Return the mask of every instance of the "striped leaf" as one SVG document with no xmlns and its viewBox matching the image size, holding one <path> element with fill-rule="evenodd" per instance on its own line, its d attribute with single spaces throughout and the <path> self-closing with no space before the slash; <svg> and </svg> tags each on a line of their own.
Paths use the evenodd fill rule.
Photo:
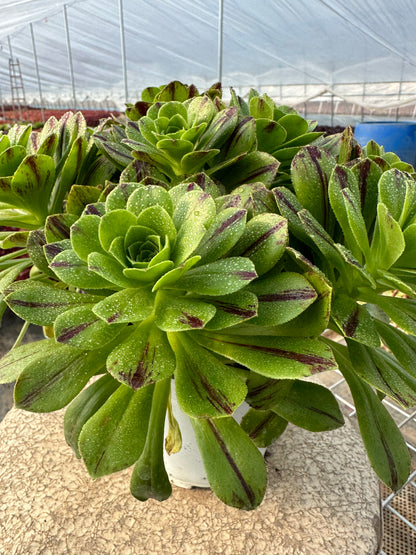
<svg viewBox="0 0 416 555">
<path fill-rule="evenodd" d="M 266 489 L 267 479 L 266 467 L 262 456 L 255 445 L 244 431 L 232 417 L 214 419 L 191 419 L 199 448 L 210 485 L 216 496 L 228 505 L 245 510 L 253 510 L 261 503 Z"/>
<path fill-rule="evenodd" d="M 216 312 L 212 319 L 206 324 L 205 328 L 211 330 L 217 330 L 240 324 L 245 321 L 249 320 L 257 315 L 258 303 L 256 295 L 245 289 L 228 295 L 213 297 L 208 297 L 206 300 L 216 308 Z"/>
<path fill-rule="evenodd" d="M 225 365 L 211 353 L 197 344 L 186 334 L 181 333 L 168 336 L 175 351 L 177 364 L 175 375 L 176 392 L 180 409 L 190 416 L 198 418 L 221 417 L 229 415 L 243 402 L 247 392 L 246 385 L 237 370 Z"/>
<path fill-rule="evenodd" d="M 38 359 L 42 358 L 49 353 L 52 353 L 56 348 L 56 342 L 52 339 L 44 339 L 42 340 L 22 345 L 9 351 L 0 361 L 0 384 L 9 383 L 14 382 L 26 367 Z"/>
<path fill-rule="evenodd" d="M 291 320 L 300 314 L 310 306 L 317 298 L 317 293 L 306 278 L 297 273 L 289 272 L 275 273 L 271 272 L 264 277 L 257 280 L 249 286 L 249 290 L 257 295 L 258 303 L 258 316 L 252 319 L 250 323 L 262 326 L 274 326 L 283 324 Z"/>
<path fill-rule="evenodd" d="M 111 288 L 113 284 L 96 271 L 92 271 L 82 259 L 78 257 L 74 250 L 70 249 L 58 254 L 52 261 L 49 266 L 58 277 L 65 283 L 83 289 L 96 289 Z"/>
<path fill-rule="evenodd" d="M 266 377 L 294 379 L 320 372 L 335 369 L 336 365 L 331 350 L 318 339 L 287 337 L 255 336 L 244 336 L 208 333 L 195 333 L 195 340 L 203 346 L 252 370 Z"/>
<path fill-rule="evenodd" d="M 80 452 L 89 473 L 94 478 L 110 474 L 131 466 L 139 458 L 145 444 L 153 391 L 152 386 L 136 391 L 124 385 L 120 385 L 115 391 L 104 403 L 86 422 L 83 426 L 80 434 L 78 443 Z"/>
<path fill-rule="evenodd" d="M 364 305 L 356 303 L 351 297 L 343 294 L 337 294 L 332 303 L 331 315 L 345 337 L 347 337 L 371 347 L 379 347 L 380 341 L 374 322 L 372 318 Z"/>
<path fill-rule="evenodd" d="M 101 407 L 121 384 L 115 380 L 109 375 L 105 375 L 93 383 L 85 389 L 73 400 L 65 411 L 64 426 L 65 439 L 67 443 L 73 450 L 78 458 L 81 458 L 78 444 L 79 436 L 84 425 Z"/>
<path fill-rule="evenodd" d="M 410 455 L 403 436 L 389 413 L 371 387 L 354 374 L 354 370 L 345 347 L 335 344 L 333 348 L 339 367 L 343 374 L 351 391 L 356 409 L 358 421 L 362 438 L 371 464 L 380 479 L 392 489 L 396 491 L 405 484 L 410 472 Z"/>
<path fill-rule="evenodd" d="M 252 373 L 249 382 L 249 390 L 248 401 L 253 408 L 264 410 L 271 410 L 284 419 L 300 427 L 314 432 L 327 431 L 338 428 L 344 424 L 344 420 L 338 404 L 331 391 L 321 385 L 301 380 L 267 380 Z"/>
<path fill-rule="evenodd" d="M 153 312 L 154 296 L 148 288 L 128 288 L 117 292 L 103 299 L 93 306 L 93 312 L 103 320 L 109 324 L 118 323 L 124 323 L 135 322 L 143 320 L 150 316 Z"/>
<path fill-rule="evenodd" d="M 91 306 L 103 298 L 99 296 L 79 293 L 40 284 L 33 285 L 29 283 L 28 285 L 13 292 L 6 297 L 6 302 L 15 313 L 25 320 L 31 323 L 44 326 L 52 325 L 57 317 L 72 308 L 80 306 Z"/>
<path fill-rule="evenodd" d="M 175 357 L 165 334 L 155 326 L 150 319 L 135 326 L 130 336 L 119 344 L 109 355 L 107 361 L 107 370 L 116 379 L 134 389 L 138 389 L 152 383 L 162 380 L 171 376 L 175 368 Z"/>
<path fill-rule="evenodd" d="M 54 350 L 46 352 L 27 366 L 19 376 L 15 386 L 14 397 L 16 407 L 35 412 L 50 412 L 63 408 L 81 391 L 90 378 L 105 366 L 105 357 L 96 352 L 90 355 L 84 351 L 65 345 L 55 344 Z"/>
<path fill-rule="evenodd" d="M 237 291 L 241 289 L 251 281 L 257 277 L 254 265 L 250 260 L 244 258 L 234 257 L 223 259 L 195 268 L 192 268 L 175 283 L 174 287 L 178 289 L 183 289 L 203 295 L 213 295 L 215 296 L 229 294 Z"/>
<path fill-rule="evenodd" d="M 247 257 L 255 264 L 256 271 L 258 275 L 262 275 L 272 269 L 281 257 L 284 252 L 289 240 L 287 220 L 276 214 L 260 214 L 249 220 L 242 235 L 232 250 L 232 255 Z"/>
<path fill-rule="evenodd" d="M 90 305 L 82 306 L 79 305 L 64 312 L 57 316 L 54 322 L 54 332 L 57 343 L 63 343 L 87 350 L 93 350 L 102 347 L 114 339 L 124 328 L 124 324 L 117 324 L 110 325 L 94 314 Z"/>
<path fill-rule="evenodd" d="M 258 410 L 250 409 L 244 416 L 241 422 L 241 427 L 248 435 L 258 448 L 264 448 L 270 445 L 285 431 L 288 421 L 278 415 L 274 412 L 269 410 Z"/>
<path fill-rule="evenodd" d="M 169 332 L 190 330 L 204 328 L 207 323 L 212 319 L 216 312 L 215 306 L 206 302 L 200 300 L 187 297 L 166 295 L 162 296 L 159 293 L 155 308 L 155 323 L 161 330 Z"/>
</svg>

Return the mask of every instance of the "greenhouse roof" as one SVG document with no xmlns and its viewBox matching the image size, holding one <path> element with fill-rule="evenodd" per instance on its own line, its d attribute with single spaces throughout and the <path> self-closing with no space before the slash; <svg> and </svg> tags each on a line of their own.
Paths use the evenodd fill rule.
<svg viewBox="0 0 416 555">
<path fill-rule="evenodd" d="M 326 91 L 364 106 L 397 106 L 416 101 L 416 42 L 413 35 L 416 24 L 416 3 L 412 0 L 349 0 L 270 0 L 54 0 L 0 0 L 0 92 L 4 102 L 9 99 L 11 90 L 9 59 L 19 60 L 27 102 L 60 98 L 70 104 L 88 98 L 122 107 L 126 100 L 134 102 L 144 87 L 166 83 L 174 79 L 194 83 L 202 89 L 219 80 L 227 87 L 232 85 L 243 95 L 251 87 L 298 102 L 318 96 Z"/>
</svg>

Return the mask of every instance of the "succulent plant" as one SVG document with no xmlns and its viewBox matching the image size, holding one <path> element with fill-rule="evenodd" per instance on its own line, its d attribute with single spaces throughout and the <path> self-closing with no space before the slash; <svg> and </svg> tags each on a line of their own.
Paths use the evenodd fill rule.
<svg viewBox="0 0 416 555">
<path fill-rule="evenodd" d="M 13 249 L 0 257 L 0 278 L 3 284 L 14 281 L 21 272 L 31 267 L 34 260 L 26 257 L 27 252 L 33 250 L 33 243 L 38 243 L 43 237 L 43 232 L 38 230 L 43 227 L 48 216 L 62 211 L 70 189 L 77 183 L 71 197 L 83 198 L 84 202 L 96 200 L 101 192 L 97 186 L 105 183 L 116 171 L 115 166 L 98 151 L 91 138 L 82 114 L 67 112 L 59 121 L 54 117 L 49 118 L 41 132 L 33 132 L 30 125 L 14 125 L 8 133 L 0 138 L 0 226 L 4 227 L 0 234 L 0 247 L 4 249 Z M 4 300 L 0 299 L 0 312 L 3 313 L 5 308 Z M 48 224 L 53 225 L 54 221 L 50 219 Z"/>
<path fill-rule="evenodd" d="M 276 214 L 262 212 L 254 200 L 262 184 L 243 185 L 235 194 L 222 196 L 216 186 L 206 178 L 211 194 L 193 182 L 184 182 L 167 191 L 162 186 L 124 183 L 114 188 L 103 201 L 87 205 L 81 216 L 72 223 L 68 236 L 54 242 L 46 227 L 47 243 L 42 250 L 55 277 L 9 285 L 5 292 L 7 305 L 27 322 L 52 327 L 54 337 L 32 344 L 30 354 L 26 345 L 15 349 L 3 359 L 0 368 L 2 379 L 16 379 L 15 406 L 36 412 L 58 410 L 74 399 L 66 411 L 65 436 L 77 455 L 82 457 L 93 478 L 135 465 L 131 483 L 132 494 L 141 500 L 151 497 L 161 500 L 169 496 L 171 488 L 163 463 L 163 433 L 172 377 L 181 409 L 192 421 L 211 487 L 226 504 L 251 510 L 261 502 L 266 486 L 265 463 L 256 446 L 267 445 L 282 433 L 288 421 L 315 431 L 341 427 L 343 419 L 332 393 L 321 386 L 300 379 L 315 372 L 334 369 L 335 364 L 330 348 L 316 336 L 327 326 L 330 288 L 319 272 L 292 252 L 299 270 L 284 271 L 282 260 L 288 241 L 287 220 Z M 231 415 L 246 398 L 252 407 L 240 426 Z M 180 449 L 180 440 L 173 422 L 169 436 L 169 450 Z M 88 380 L 97 374 L 101 377 L 83 390 Z M 298 335 L 302 324 L 306 330 L 303 337 Z M 308 329 L 305 322 L 313 322 L 314 330 Z"/>
<path fill-rule="evenodd" d="M 399 431 L 380 400 L 387 395 L 405 409 L 416 404 L 416 328 L 415 324 L 416 272 L 416 185 L 413 168 L 371 142 L 362 150 L 354 140 L 350 130 L 346 130 L 335 148 L 336 156 L 321 147 L 307 146 L 296 155 L 292 163 L 293 192 L 283 186 L 273 190 L 281 215 L 287 217 L 295 245 L 326 274 L 333 289 L 329 327 L 345 339 L 346 346 L 329 341 L 338 364 L 351 389 L 363 438 L 373 465 L 380 477 L 393 489 L 398 489 L 408 477 L 410 465 L 409 453 Z"/>
<path fill-rule="evenodd" d="M 108 157 L 122 170 L 137 160 L 153 168 L 152 175 L 171 186 L 202 171 L 220 181 L 228 191 L 242 184 L 260 181 L 269 187 L 287 180 L 291 160 L 300 147 L 318 138 L 322 134 L 313 131 L 317 122 L 308 122 L 294 110 L 284 106 L 276 106 L 272 99 L 265 94 L 260 97 L 256 91 L 251 90 L 247 103 L 233 92 L 229 106 L 221 100 L 222 92 L 218 83 L 200 96 L 195 87 L 173 82 L 162 88 L 149 87 L 143 91 L 142 100 L 127 109 L 126 114 L 132 121 L 128 121 L 126 126 L 114 125 L 95 134 L 96 143 Z"/>
</svg>

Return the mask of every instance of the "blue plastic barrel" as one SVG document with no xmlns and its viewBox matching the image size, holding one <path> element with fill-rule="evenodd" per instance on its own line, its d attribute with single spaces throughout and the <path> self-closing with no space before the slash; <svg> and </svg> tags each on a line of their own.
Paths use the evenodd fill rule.
<svg viewBox="0 0 416 555">
<path fill-rule="evenodd" d="M 383 121 L 379 122 L 363 122 L 356 125 L 355 132 L 355 137 L 361 146 L 365 146 L 370 140 L 374 140 L 378 144 L 383 146 L 386 152 L 393 152 L 399 156 L 402 161 L 409 163 L 413 165 L 416 163 L 416 122 L 394 122 Z"/>
</svg>

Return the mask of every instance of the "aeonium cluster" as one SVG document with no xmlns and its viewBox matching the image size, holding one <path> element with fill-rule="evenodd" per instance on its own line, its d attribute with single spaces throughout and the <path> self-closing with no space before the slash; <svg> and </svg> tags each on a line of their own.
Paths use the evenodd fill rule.
<svg viewBox="0 0 416 555">
<path fill-rule="evenodd" d="M 18 407 L 37 412 L 55 411 L 70 403 L 65 416 L 65 438 L 95 478 L 134 465 L 131 481 L 131 493 L 141 501 L 151 497 L 162 500 L 170 496 L 171 488 L 163 461 L 165 417 L 169 413 L 170 429 L 166 445 L 169 452 L 180 450 L 180 432 L 170 410 L 170 389 L 173 378 L 180 408 L 191 420 L 212 490 L 223 502 L 239 508 L 254 509 L 262 500 L 266 486 L 266 468 L 257 447 L 268 445 L 281 434 L 289 421 L 314 431 L 327 430 L 341 426 L 344 421 L 330 390 L 301 379 L 315 372 L 334 369 L 336 365 L 330 347 L 317 337 L 328 324 L 331 288 L 322 273 L 288 245 L 287 219 L 266 211 L 258 199 L 269 194 L 262 183 L 245 184 L 225 196 L 209 178 L 201 175 L 198 181 L 185 181 L 167 191 L 163 186 L 124 181 L 102 195 L 98 202 L 88 204 L 80 214 L 51 215 L 32 254 L 45 272 L 33 279 L 6 286 L 6 301 L 9 307 L 26 321 L 47 327 L 52 338 L 12 350 L 2 361 L 1 368 L 12 380 L 16 378 L 15 401 Z M 239 425 L 231 416 L 244 399 L 252 406 Z"/>
</svg>

